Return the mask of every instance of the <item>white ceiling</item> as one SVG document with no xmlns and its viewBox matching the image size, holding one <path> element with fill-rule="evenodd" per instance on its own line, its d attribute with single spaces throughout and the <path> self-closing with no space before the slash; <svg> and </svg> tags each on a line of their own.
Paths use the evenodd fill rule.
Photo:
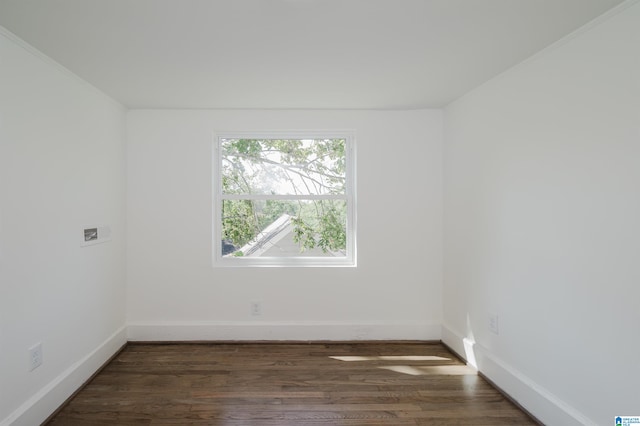
<svg viewBox="0 0 640 426">
<path fill-rule="evenodd" d="M 0 24 L 115 99 L 132 108 L 354 108 L 399 109 L 443 106 L 492 77 L 523 60 L 620 3 L 623 0 L 0 0 Z"/>
</svg>

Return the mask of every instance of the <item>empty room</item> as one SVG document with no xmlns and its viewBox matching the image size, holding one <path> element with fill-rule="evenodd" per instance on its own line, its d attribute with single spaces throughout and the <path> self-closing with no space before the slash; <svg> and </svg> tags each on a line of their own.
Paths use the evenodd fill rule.
<svg viewBox="0 0 640 426">
<path fill-rule="evenodd" d="M 0 0 L 0 426 L 67 425 L 574 425 L 640 425 L 640 0 Z"/>
</svg>

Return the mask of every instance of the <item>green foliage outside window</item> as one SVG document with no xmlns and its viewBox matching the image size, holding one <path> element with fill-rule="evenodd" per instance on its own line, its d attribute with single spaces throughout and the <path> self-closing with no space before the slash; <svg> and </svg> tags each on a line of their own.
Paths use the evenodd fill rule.
<svg viewBox="0 0 640 426">
<path fill-rule="evenodd" d="M 265 228 L 284 214 L 290 215 L 293 226 L 293 238 L 302 251 L 319 247 L 323 252 L 345 251 L 347 242 L 346 227 L 347 208 L 346 197 L 345 158 L 346 139 L 301 140 L 297 139 L 221 139 L 222 169 L 222 191 L 224 195 L 233 194 L 238 196 L 232 199 L 224 198 L 222 204 L 222 238 L 230 242 L 238 249 L 255 238 Z M 250 196 L 259 195 L 258 199 Z"/>
</svg>

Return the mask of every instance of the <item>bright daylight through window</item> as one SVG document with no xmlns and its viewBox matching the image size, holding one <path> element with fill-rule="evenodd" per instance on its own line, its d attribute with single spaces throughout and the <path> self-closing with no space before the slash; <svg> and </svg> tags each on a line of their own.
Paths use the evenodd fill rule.
<svg viewBox="0 0 640 426">
<path fill-rule="evenodd" d="M 214 164 L 215 211 L 214 236 L 215 265 L 226 266 L 355 266 L 355 217 L 353 136 L 346 133 L 330 134 L 314 132 L 306 132 L 301 134 L 219 134 L 216 140 Z"/>
</svg>

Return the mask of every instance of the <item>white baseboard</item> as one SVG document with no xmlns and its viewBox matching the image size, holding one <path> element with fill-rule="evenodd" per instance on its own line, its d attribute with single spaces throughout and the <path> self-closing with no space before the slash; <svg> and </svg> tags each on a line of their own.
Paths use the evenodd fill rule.
<svg viewBox="0 0 640 426">
<path fill-rule="evenodd" d="M 336 341 L 371 340 L 441 340 L 441 323 L 413 322 L 330 322 L 326 321 L 310 322 L 238 322 L 217 321 L 213 322 L 133 322 L 128 325 L 128 341 L 198 341 L 215 340 L 222 341 L 247 340 L 302 341 L 325 340 Z"/>
<path fill-rule="evenodd" d="M 442 341 L 506 393 L 514 400 L 544 424 L 549 426 L 596 425 L 596 423 L 532 380 L 493 354 L 481 345 L 467 340 L 461 335 L 443 324 L 442 331 Z"/>
<path fill-rule="evenodd" d="M 126 326 L 122 326 L 94 350 L 83 358 L 69 367 L 25 402 L 16 410 L 0 422 L 0 426 L 31 426 L 41 424 L 77 390 L 112 356 L 126 343 Z"/>
</svg>

